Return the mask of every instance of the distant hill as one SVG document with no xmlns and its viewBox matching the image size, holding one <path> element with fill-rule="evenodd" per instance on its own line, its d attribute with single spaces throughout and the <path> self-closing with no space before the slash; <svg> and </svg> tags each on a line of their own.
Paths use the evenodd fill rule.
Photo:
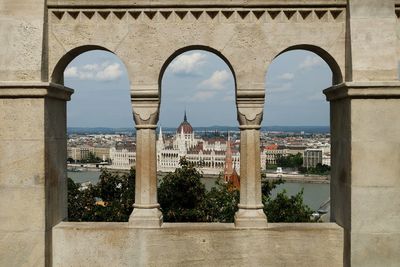
<svg viewBox="0 0 400 267">
<path fill-rule="evenodd" d="M 100 127 L 68 127 L 67 129 L 67 133 L 70 134 L 107 134 L 126 133 L 131 133 L 135 132 L 135 128 L 118 128 Z"/>
<path fill-rule="evenodd" d="M 313 134 L 316 133 L 330 133 L 330 126 L 262 126 L 261 130 L 264 131 L 276 132 L 299 133 L 301 132 Z M 68 134 L 103 134 L 134 133 L 136 129 L 132 128 L 120 128 L 98 127 L 67 127 Z M 211 126 L 209 127 L 193 127 L 195 132 L 216 131 L 222 132 L 231 131 L 239 131 L 239 127 L 229 126 Z M 163 132 L 176 132 L 176 127 L 163 127 Z"/>
</svg>

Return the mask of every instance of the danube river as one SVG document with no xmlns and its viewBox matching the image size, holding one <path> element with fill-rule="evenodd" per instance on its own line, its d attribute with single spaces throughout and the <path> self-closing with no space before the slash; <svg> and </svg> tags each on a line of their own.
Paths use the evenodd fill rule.
<svg viewBox="0 0 400 267">
<path fill-rule="evenodd" d="M 294 195 L 304 188 L 304 202 L 313 210 L 317 210 L 321 204 L 328 200 L 330 196 L 330 183 L 314 183 L 292 182 L 285 182 L 272 191 L 272 196 L 275 197 L 277 193 L 283 191 L 281 190 L 286 190 L 289 195 Z M 98 181 L 100 173 L 99 171 L 83 171 L 81 172 L 68 172 L 68 176 L 76 182 L 81 183 L 86 182 L 90 182 L 95 185 Z M 208 190 L 214 185 L 217 178 L 212 177 L 210 178 L 204 178 L 203 181 L 205 185 Z"/>
</svg>

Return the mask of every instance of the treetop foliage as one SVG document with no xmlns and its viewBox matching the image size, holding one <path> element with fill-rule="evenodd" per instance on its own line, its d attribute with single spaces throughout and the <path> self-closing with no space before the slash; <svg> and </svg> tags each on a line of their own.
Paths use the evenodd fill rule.
<svg viewBox="0 0 400 267">
<path fill-rule="evenodd" d="M 221 222 L 226 223 L 233 222 L 235 213 L 238 207 L 240 193 L 232 184 L 224 182 L 221 176 L 211 190 L 207 191 L 201 180 L 203 176 L 193 165 L 184 158 L 180 162 L 180 167 L 173 172 L 166 175 L 162 180 L 158 189 L 158 198 L 165 222 Z M 80 188 L 80 184 L 76 184 L 68 178 L 68 216 L 70 221 L 128 221 L 133 208 L 135 187 L 135 169 L 131 170 L 129 174 L 118 175 L 103 169 L 98 184 L 89 186 L 85 189 Z M 275 181 L 267 181 L 263 175 L 262 180 L 262 199 L 269 222 L 305 222 L 310 220 L 311 210 L 303 202 L 303 194 L 301 190 L 297 195 L 289 197 L 285 191 L 278 193 L 277 198 L 271 199 L 271 191 L 284 182 L 281 178 Z"/>
</svg>

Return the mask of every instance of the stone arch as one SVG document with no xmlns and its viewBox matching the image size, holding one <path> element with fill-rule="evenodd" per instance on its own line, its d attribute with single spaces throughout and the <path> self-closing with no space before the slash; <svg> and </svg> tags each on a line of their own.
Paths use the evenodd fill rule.
<svg viewBox="0 0 400 267">
<path fill-rule="evenodd" d="M 53 69 L 51 73 L 51 77 L 50 78 L 51 82 L 58 84 L 63 84 L 64 82 L 64 74 L 63 76 L 64 71 L 70 62 L 71 62 L 76 58 L 84 53 L 95 50 L 99 50 L 109 52 L 113 54 L 121 60 L 124 64 L 124 66 L 128 74 L 129 74 L 129 72 L 127 68 L 127 66 L 124 61 L 119 55 L 105 47 L 98 45 L 83 45 L 74 48 L 65 53 L 57 62 Z"/>
<path fill-rule="evenodd" d="M 332 72 L 332 85 L 336 85 L 342 83 L 343 81 L 343 72 L 340 67 L 335 58 L 327 51 L 319 46 L 307 44 L 299 44 L 297 45 L 293 45 L 283 50 L 276 55 L 268 62 L 270 63 L 275 59 L 286 52 L 294 50 L 303 50 L 308 51 L 314 53 L 324 60 L 330 68 Z M 268 65 L 267 69 L 270 67 Z"/>
<path fill-rule="evenodd" d="M 224 54 L 218 50 L 209 46 L 203 45 L 192 45 L 184 47 L 183 47 L 176 50 L 165 60 L 161 68 L 159 75 L 158 83 L 158 87 L 160 99 L 160 104 L 161 102 L 161 95 L 162 79 L 166 70 L 172 61 L 180 55 L 186 52 L 192 51 L 195 50 L 199 50 L 206 51 L 212 53 L 224 61 L 225 63 L 229 68 L 232 74 L 234 79 L 235 93 L 235 97 L 236 99 L 237 87 L 237 81 L 235 71 L 232 64 Z"/>
</svg>

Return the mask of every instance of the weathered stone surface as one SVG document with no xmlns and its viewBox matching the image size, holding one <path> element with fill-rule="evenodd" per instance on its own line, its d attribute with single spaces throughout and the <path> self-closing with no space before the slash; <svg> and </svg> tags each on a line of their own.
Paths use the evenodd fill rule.
<svg viewBox="0 0 400 267">
<path fill-rule="evenodd" d="M 0 211 L 1 209 L 0 218 L 0 231 L 5 232 L 9 231 L 11 232 L 16 231 L 20 232 L 31 231 L 40 231 L 45 229 L 45 203 L 44 186 L 36 186 L 25 187 L 17 186 L 0 186 Z"/>
<path fill-rule="evenodd" d="M 352 258 L 351 259 L 351 266 L 362 266 L 369 267 L 382 266 L 395 267 L 399 265 L 400 259 L 400 254 L 397 252 L 400 251 L 400 231 L 395 233 L 352 233 L 351 240 L 352 244 L 356 244 L 356 246 L 351 249 Z"/>
<path fill-rule="evenodd" d="M 45 241 L 45 234 L 41 231 L 26 231 L 22 232 L 18 231 L 4 231 L 0 230 L 0 266 L 20 267 L 21 266 L 45 266 L 45 248 L 43 245 Z"/>
<path fill-rule="evenodd" d="M 33 0 L 31 1 L 17 0 L 10 1 L 6 0 L 0 0 L 0 45 L 2 48 L 0 52 L 0 81 L 15 81 L 19 80 L 28 81 L 40 81 L 42 78 L 42 72 L 47 75 L 47 69 L 42 68 L 43 53 L 42 53 L 45 29 L 45 0 Z"/>
<path fill-rule="evenodd" d="M 5 99 L 0 99 L 0 127 L 5 130 L 0 131 L 0 140 L 44 140 L 44 122 L 38 118 L 44 115 L 44 99 L 19 99 L 7 98 Z"/>
<path fill-rule="evenodd" d="M 68 223 L 64 222 L 53 228 L 53 254 L 55 266 L 184 266 L 326 266 L 342 266 L 343 240 L 343 230 L 334 224 L 270 224 L 268 230 L 236 230 L 232 224 L 164 224 L 161 229 L 132 229 L 125 223 Z"/>
</svg>

